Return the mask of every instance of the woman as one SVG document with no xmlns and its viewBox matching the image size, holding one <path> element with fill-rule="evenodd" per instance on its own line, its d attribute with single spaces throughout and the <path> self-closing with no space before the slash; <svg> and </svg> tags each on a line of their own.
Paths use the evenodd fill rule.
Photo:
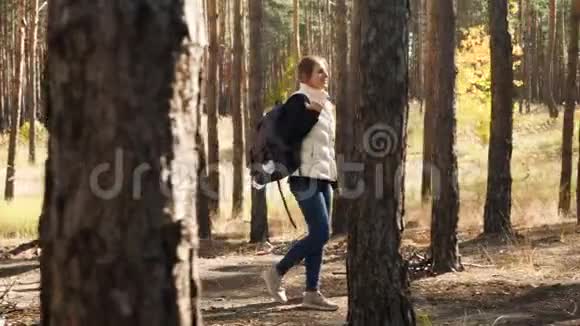
<svg viewBox="0 0 580 326">
<path fill-rule="evenodd" d="M 319 290 L 319 280 L 324 246 L 329 238 L 329 225 L 332 190 L 330 186 L 336 184 L 337 172 L 334 148 L 335 136 L 335 122 L 334 105 L 329 101 L 326 89 L 328 85 L 328 76 L 326 60 L 315 56 L 306 56 L 298 64 L 298 74 L 301 88 L 289 98 L 284 105 L 285 114 L 284 123 L 288 129 L 290 143 L 299 142 L 301 165 L 289 178 L 290 188 L 300 207 L 308 227 L 308 235 L 296 243 L 281 260 L 263 273 L 268 291 L 277 302 L 286 303 L 287 299 L 285 291 L 281 284 L 283 276 L 304 258 L 306 270 L 306 290 L 304 294 L 303 306 L 312 309 L 334 311 L 339 307 L 324 297 Z"/>
</svg>

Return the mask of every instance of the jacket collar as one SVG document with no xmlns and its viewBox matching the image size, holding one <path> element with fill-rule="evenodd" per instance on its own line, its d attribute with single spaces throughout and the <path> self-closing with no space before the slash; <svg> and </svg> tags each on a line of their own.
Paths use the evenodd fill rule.
<svg viewBox="0 0 580 326">
<path fill-rule="evenodd" d="M 300 83 L 300 87 L 298 91 L 299 93 L 303 93 L 307 95 L 310 101 L 313 101 L 325 106 L 327 100 L 328 101 L 329 101 L 329 97 L 328 93 L 324 90 L 316 89 L 304 83 Z"/>
</svg>

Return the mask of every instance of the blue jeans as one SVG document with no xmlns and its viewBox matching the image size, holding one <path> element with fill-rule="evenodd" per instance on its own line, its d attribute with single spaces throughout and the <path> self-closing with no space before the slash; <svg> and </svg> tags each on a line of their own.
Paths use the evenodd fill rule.
<svg viewBox="0 0 580 326">
<path fill-rule="evenodd" d="M 330 230 L 330 209 L 332 193 L 330 182 L 328 181 L 304 177 L 289 177 L 290 188 L 297 201 L 306 221 L 308 228 L 308 235 L 295 243 L 282 260 L 278 263 L 276 267 L 280 275 L 284 275 L 288 270 L 299 263 L 304 259 L 306 270 L 306 291 L 317 291 L 322 262 L 323 248 L 329 238 Z"/>
</svg>

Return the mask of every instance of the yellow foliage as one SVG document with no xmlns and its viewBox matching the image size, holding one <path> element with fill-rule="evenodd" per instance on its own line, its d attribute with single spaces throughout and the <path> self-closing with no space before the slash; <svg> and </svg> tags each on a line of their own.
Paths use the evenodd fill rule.
<svg viewBox="0 0 580 326">
<path fill-rule="evenodd" d="M 470 125 L 479 138 L 482 143 L 487 143 L 489 139 L 490 113 L 491 101 L 491 70 L 490 47 L 490 37 L 485 27 L 482 25 L 473 27 L 463 31 L 463 39 L 457 52 L 456 61 L 458 71 L 456 89 L 458 108 L 458 119 L 460 123 Z M 513 69 L 517 69 L 521 63 L 520 59 L 523 52 L 522 48 L 517 44 L 513 46 L 513 56 L 514 58 Z M 517 14 L 517 4 L 511 7 L 510 15 Z M 522 85 L 522 80 L 514 80 L 514 85 L 518 87 Z"/>
</svg>

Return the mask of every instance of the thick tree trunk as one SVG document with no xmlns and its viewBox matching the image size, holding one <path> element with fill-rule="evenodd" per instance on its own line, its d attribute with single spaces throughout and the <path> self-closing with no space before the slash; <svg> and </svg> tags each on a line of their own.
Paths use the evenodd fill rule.
<svg viewBox="0 0 580 326">
<path fill-rule="evenodd" d="M 427 204 L 431 197 L 432 191 L 432 175 L 434 131 L 435 127 L 437 95 L 434 89 L 434 82 L 438 80 L 437 57 L 436 58 L 437 51 L 432 51 L 439 48 L 439 38 L 437 26 L 439 19 L 438 8 L 435 7 L 436 2 L 427 0 L 426 6 L 427 28 L 427 42 L 429 50 L 428 54 L 425 58 L 426 62 L 426 66 L 424 70 L 425 108 L 424 121 L 423 148 L 423 159 L 421 189 L 421 200 L 423 204 Z"/>
<path fill-rule="evenodd" d="M 404 188 L 406 136 L 408 113 L 408 27 L 409 9 L 407 0 L 392 1 L 362 1 L 360 7 L 362 28 L 361 39 L 361 56 L 358 62 L 362 78 L 362 107 L 361 112 L 362 126 L 368 132 L 369 142 L 361 152 L 362 159 L 365 169 L 361 174 L 366 187 L 362 197 L 357 200 L 357 207 L 364 218 L 350 218 L 347 259 L 349 296 L 348 325 L 415 325 L 415 318 L 408 289 L 407 268 L 401 257 L 399 250 L 403 226 Z M 386 136 L 391 140 L 376 148 L 372 140 Z"/>
<path fill-rule="evenodd" d="M 50 98 L 50 143 L 44 209 L 41 219 L 40 240 L 43 252 L 41 260 L 42 325 L 137 325 L 144 326 L 199 325 L 195 222 L 194 202 L 196 178 L 179 178 L 175 173 L 185 168 L 196 170 L 194 133 L 199 126 L 195 112 L 199 102 L 198 78 L 205 39 L 201 1 L 190 1 L 188 6 L 179 1 L 168 1 L 162 6 L 150 1 L 132 0 L 129 6 L 121 6 L 116 1 L 78 2 L 51 0 L 49 4 Z M 69 39 L 85 40 L 81 43 L 64 41 Z M 104 14 L 113 20 L 103 23 Z"/>
<path fill-rule="evenodd" d="M 241 0 L 234 0 L 234 48 L 232 88 L 232 120 L 234 133 L 233 142 L 233 169 L 234 173 L 233 180 L 233 195 L 232 218 L 237 218 L 241 217 L 243 206 L 243 181 L 244 163 L 243 159 L 244 151 L 244 143 L 243 122 L 241 97 L 242 65 L 242 61 L 244 57 L 244 53 L 242 41 L 242 27 L 241 4 Z"/>
<path fill-rule="evenodd" d="M 17 149 L 17 138 L 20 125 L 20 113 L 22 109 L 22 99 L 23 89 L 22 85 L 24 80 L 24 63 L 25 57 L 24 53 L 25 47 L 25 29 L 24 24 L 21 23 L 19 29 L 17 41 L 15 44 L 19 45 L 17 53 L 18 53 L 17 60 L 15 60 L 15 65 L 17 62 L 17 69 L 13 81 L 13 93 L 11 113 L 11 126 L 9 138 L 8 157 L 6 173 L 5 188 L 4 198 L 8 201 L 12 200 L 14 196 L 15 172 L 16 172 L 15 161 Z M 23 16 L 21 4 L 20 3 L 21 12 L 20 17 Z"/>
<path fill-rule="evenodd" d="M 336 15 L 336 21 L 335 48 L 337 55 L 337 73 L 334 78 L 336 81 L 336 128 L 337 132 L 336 137 L 336 151 L 338 159 L 338 169 L 341 173 L 339 180 L 342 186 L 344 175 L 342 172 L 344 169 L 343 163 L 346 161 L 347 153 L 352 152 L 352 107 L 347 104 L 348 99 L 347 94 L 348 79 L 347 78 L 347 55 L 348 51 L 347 36 L 347 9 L 345 0 L 338 0 L 335 5 Z M 334 200 L 332 222 L 332 227 L 333 235 L 346 234 L 347 230 L 349 199 L 339 196 L 334 196 Z"/>
<path fill-rule="evenodd" d="M 491 78 L 492 104 L 491 112 L 490 143 L 488 157 L 488 169 L 486 203 L 484 213 L 484 234 L 490 234 L 511 235 L 512 231 L 510 218 L 511 214 L 511 186 L 512 182 L 511 169 L 513 114 L 513 81 L 511 37 L 508 30 L 508 5 L 507 0 L 489 0 L 490 20 Z"/>
<path fill-rule="evenodd" d="M 435 103 L 437 107 L 434 137 L 433 157 L 434 167 L 438 173 L 439 179 L 438 192 L 434 194 L 432 211 L 431 244 L 431 250 L 433 261 L 433 272 L 440 273 L 457 271 L 462 269 L 458 251 L 457 232 L 457 227 L 459 211 L 459 194 L 458 173 L 456 148 L 455 67 L 455 15 L 453 9 L 453 0 L 440 0 L 435 5 L 439 16 L 436 22 L 439 40 L 436 68 L 438 72 L 432 88 L 437 95 Z"/>
<path fill-rule="evenodd" d="M 261 28 L 263 12 L 263 7 L 262 0 L 249 0 L 250 36 L 250 50 L 252 51 L 249 55 L 250 59 L 249 68 L 250 68 L 249 77 L 249 110 L 251 118 L 250 127 L 253 137 L 258 124 L 263 114 L 263 69 L 262 33 Z M 252 188 L 251 197 L 251 223 L 250 242 L 254 243 L 268 240 L 267 206 L 266 199 L 266 187 L 259 190 Z M 252 144 L 248 144 L 249 149 Z"/>
<path fill-rule="evenodd" d="M 217 24 L 217 1 L 207 1 L 208 13 L 209 43 L 209 49 L 207 78 L 207 87 L 206 91 L 207 97 L 207 118 L 208 164 L 207 169 L 208 179 L 207 190 L 210 218 L 219 216 L 220 201 L 219 156 L 218 121 L 218 81 L 217 79 L 219 50 Z"/>
</svg>

